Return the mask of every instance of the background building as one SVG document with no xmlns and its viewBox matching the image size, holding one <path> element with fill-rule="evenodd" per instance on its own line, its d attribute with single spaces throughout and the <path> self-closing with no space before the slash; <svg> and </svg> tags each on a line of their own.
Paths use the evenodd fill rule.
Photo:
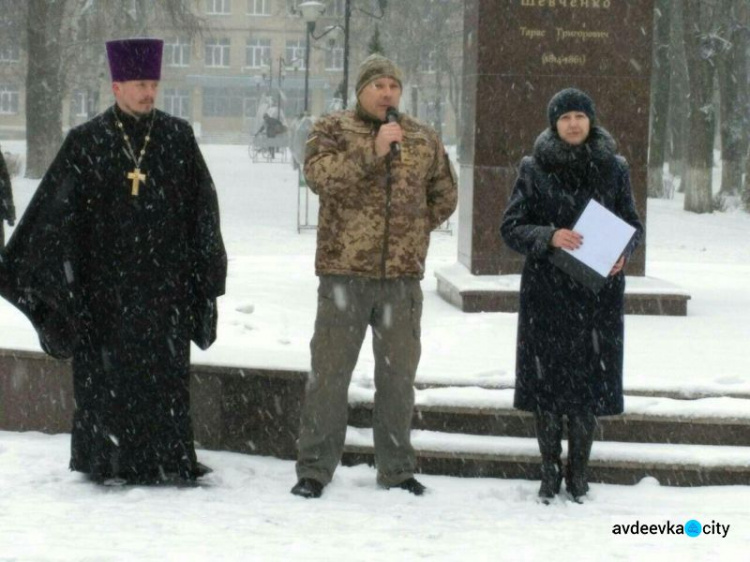
<svg viewBox="0 0 750 562">
<path fill-rule="evenodd" d="M 305 53 L 307 29 L 297 7 L 303 0 L 194 0 L 186 2 L 201 24 L 199 31 L 178 27 L 160 15 L 152 3 L 136 0 L 122 2 L 128 25 L 122 26 L 106 21 L 106 0 L 93 0 L 88 9 L 78 13 L 71 7 L 67 17 L 78 21 L 79 36 L 88 38 L 78 50 L 78 62 L 65 74 L 61 124 L 65 130 L 89 119 L 110 105 L 112 96 L 103 42 L 110 37 L 157 36 L 165 39 L 161 87 L 157 107 L 190 121 L 203 142 L 245 142 L 258 129 L 264 111 L 279 104 L 287 121 L 303 113 L 305 106 Z M 347 0 L 324 0 L 325 11 L 316 24 L 314 35 L 323 38 L 310 40 L 308 112 L 315 116 L 340 107 L 336 100 L 344 75 L 344 19 Z M 25 88 L 27 65 L 24 29 L 22 23 L 13 35 L 0 40 L 0 138 L 25 138 Z M 449 98 L 449 90 L 436 86 L 436 78 L 440 73 L 435 63 L 435 51 L 419 54 L 420 64 L 407 72 L 402 108 L 437 127 L 449 143 L 455 140 L 455 116 Z M 398 21 L 397 3 L 392 1 L 384 11 L 377 0 L 349 0 L 352 10 L 349 63 L 349 107 L 355 102 L 354 86 L 359 62 L 368 54 L 376 29 L 388 30 L 388 21 Z M 398 50 L 387 38 L 384 42 L 385 54 L 401 62 Z M 460 58 L 461 42 L 459 37 L 454 50 Z"/>
</svg>

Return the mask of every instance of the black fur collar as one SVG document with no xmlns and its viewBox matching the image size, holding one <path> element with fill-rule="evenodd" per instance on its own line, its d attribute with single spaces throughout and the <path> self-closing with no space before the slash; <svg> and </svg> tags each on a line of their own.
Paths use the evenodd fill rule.
<svg viewBox="0 0 750 562">
<path fill-rule="evenodd" d="M 543 131 L 535 141 L 533 152 L 533 156 L 542 169 L 546 171 L 559 171 L 566 168 L 579 169 L 587 168 L 592 165 L 598 168 L 610 167 L 615 161 L 616 149 L 616 143 L 610 133 L 600 126 L 593 126 L 586 141 L 580 145 L 570 145 L 564 141 L 550 128 Z"/>
</svg>

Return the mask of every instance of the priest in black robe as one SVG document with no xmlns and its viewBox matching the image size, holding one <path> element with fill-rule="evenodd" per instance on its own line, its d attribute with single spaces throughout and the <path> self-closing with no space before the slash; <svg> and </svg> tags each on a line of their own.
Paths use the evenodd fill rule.
<svg viewBox="0 0 750 562">
<path fill-rule="evenodd" d="M 56 358 L 72 358 L 75 403 L 70 469 L 89 474 L 94 481 L 135 483 L 192 482 L 208 469 L 197 462 L 190 415 L 190 340 L 205 350 L 216 339 L 216 298 L 224 293 L 227 261 L 220 230 L 216 189 L 189 124 L 153 108 L 161 72 L 162 40 L 134 39 L 106 43 L 116 104 L 88 122 L 71 130 L 14 232 L 3 258 L 2 293 L 31 319 L 45 351 Z"/>
</svg>

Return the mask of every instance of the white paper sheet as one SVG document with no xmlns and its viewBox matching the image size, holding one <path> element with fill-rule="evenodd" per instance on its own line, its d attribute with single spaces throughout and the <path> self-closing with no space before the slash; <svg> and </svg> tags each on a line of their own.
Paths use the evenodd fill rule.
<svg viewBox="0 0 750 562">
<path fill-rule="evenodd" d="M 577 250 L 564 250 L 603 276 L 607 276 L 629 242 L 635 231 L 634 227 L 625 222 L 600 204 L 592 199 L 587 205 L 573 228 L 577 232 L 583 236 L 583 243 Z"/>
</svg>

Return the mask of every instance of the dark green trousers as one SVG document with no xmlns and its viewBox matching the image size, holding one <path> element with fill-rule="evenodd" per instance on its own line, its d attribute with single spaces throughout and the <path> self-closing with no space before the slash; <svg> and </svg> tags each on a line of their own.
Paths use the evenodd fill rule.
<svg viewBox="0 0 750 562">
<path fill-rule="evenodd" d="M 372 328 L 375 365 L 374 441 L 378 483 L 384 486 L 396 485 L 413 476 L 416 460 L 410 441 L 410 433 L 414 402 L 414 381 L 421 353 L 420 328 L 423 299 L 419 280 L 409 278 L 382 280 L 349 276 L 321 276 L 318 294 L 318 304 L 314 335 L 311 342 L 311 368 L 303 407 L 298 448 L 297 474 L 299 478 L 313 478 L 325 484 L 329 483 L 342 455 L 348 418 L 348 387 L 368 326 Z"/>
</svg>

